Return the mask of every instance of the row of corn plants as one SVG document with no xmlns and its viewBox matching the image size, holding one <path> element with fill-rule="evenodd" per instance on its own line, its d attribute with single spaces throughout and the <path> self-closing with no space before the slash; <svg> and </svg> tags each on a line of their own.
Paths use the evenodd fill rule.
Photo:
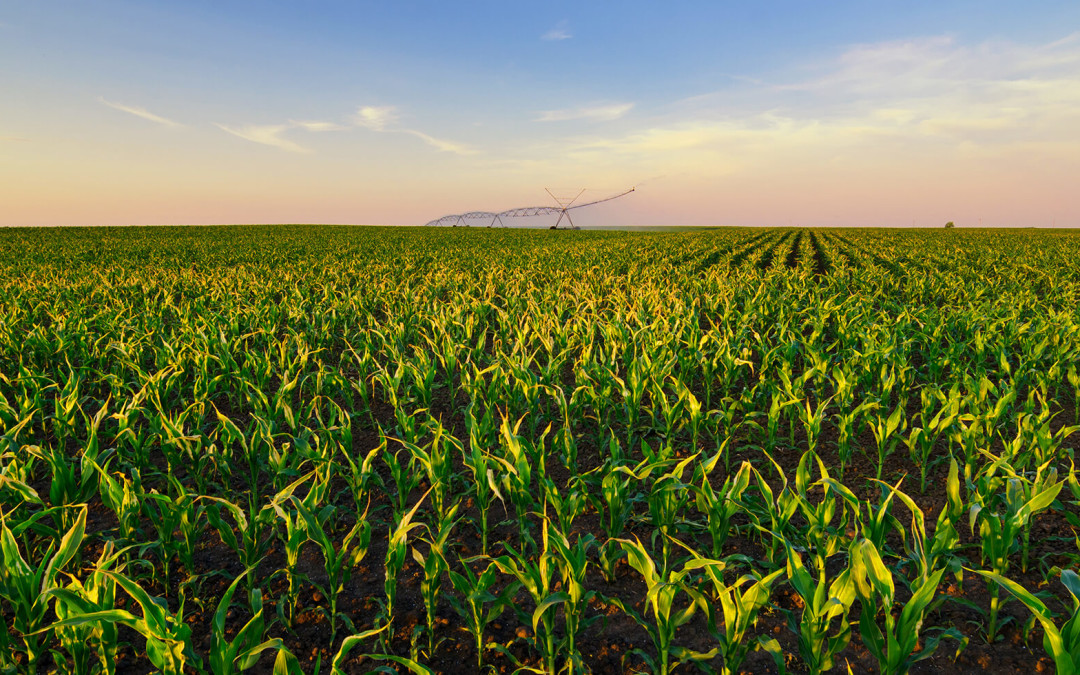
<svg viewBox="0 0 1080 675">
<path fill-rule="evenodd" d="M 866 669 L 901 674 L 923 659 L 965 659 L 966 649 L 1008 650 L 1012 634 L 1042 650 L 1061 673 L 1080 664 L 1079 483 L 1073 461 L 1080 403 L 1077 240 L 1072 233 L 743 230 L 668 233 L 400 230 L 361 228 L 239 227 L 0 231 L 0 668 L 13 672 L 238 672 L 259 666 L 279 672 L 428 671 L 633 672 Z"/>
</svg>

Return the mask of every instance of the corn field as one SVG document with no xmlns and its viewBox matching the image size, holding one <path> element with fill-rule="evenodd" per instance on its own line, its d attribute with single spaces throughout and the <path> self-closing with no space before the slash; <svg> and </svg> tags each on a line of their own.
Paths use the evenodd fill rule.
<svg viewBox="0 0 1080 675">
<path fill-rule="evenodd" d="M 744 229 L 638 232 L 247 226 L 214 228 L 0 229 L 0 673 L 411 673 L 1076 672 L 1080 669 L 1080 482 L 1074 463 L 1080 417 L 1080 233 L 1068 231 Z"/>
</svg>

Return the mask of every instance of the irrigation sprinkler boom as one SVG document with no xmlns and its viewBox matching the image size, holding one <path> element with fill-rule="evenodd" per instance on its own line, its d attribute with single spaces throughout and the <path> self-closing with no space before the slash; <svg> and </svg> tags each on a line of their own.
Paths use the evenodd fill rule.
<svg viewBox="0 0 1080 675">
<path fill-rule="evenodd" d="M 558 215 L 558 219 L 552 229 L 557 229 L 565 217 L 571 228 L 577 229 L 570 216 L 570 211 L 617 199 L 635 191 L 634 187 L 615 195 L 585 203 L 579 204 L 573 204 L 586 190 L 580 190 L 573 198 L 557 197 L 550 189 L 544 188 L 559 206 L 537 206 L 513 208 L 498 212 L 476 211 L 459 214 L 450 214 L 429 222 L 425 226 L 469 226 L 469 221 L 487 221 L 487 227 L 492 227 L 497 224 L 503 225 L 503 218 L 531 217 L 538 216 Z"/>
</svg>

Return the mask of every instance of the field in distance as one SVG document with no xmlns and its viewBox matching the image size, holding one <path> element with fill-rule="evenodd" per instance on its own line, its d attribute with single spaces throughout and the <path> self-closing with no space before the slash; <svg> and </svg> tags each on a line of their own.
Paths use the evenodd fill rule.
<svg viewBox="0 0 1080 675">
<path fill-rule="evenodd" d="M 1070 672 L 1080 659 L 1080 488 L 1074 463 L 1080 407 L 1080 232 L 1051 230 L 717 229 L 675 232 L 293 226 L 0 229 L 0 670 L 7 672 L 371 672 L 781 672 Z"/>
</svg>

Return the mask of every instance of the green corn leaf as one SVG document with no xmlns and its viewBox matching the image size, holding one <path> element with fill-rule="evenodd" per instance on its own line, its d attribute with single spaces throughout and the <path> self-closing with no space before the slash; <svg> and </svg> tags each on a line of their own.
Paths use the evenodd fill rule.
<svg viewBox="0 0 1080 675">
<path fill-rule="evenodd" d="M 946 570 L 942 568 L 931 574 L 914 592 L 912 596 L 904 606 L 897 624 L 896 634 L 900 639 L 905 641 L 905 650 L 910 652 L 918 638 L 919 627 L 922 622 L 924 613 L 934 597 L 943 575 Z"/>
<path fill-rule="evenodd" d="M 547 610 L 560 604 L 566 603 L 571 601 L 571 597 L 569 593 L 560 591 L 551 594 L 540 603 L 538 605 L 532 616 L 532 628 L 535 633 L 541 618 Z"/>
<path fill-rule="evenodd" d="M 883 599 L 883 604 L 887 607 L 891 607 L 895 593 L 895 588 L 891 573 L 884 564 L 876 547 L 869 541 L 864 539 L 856 545 L 856 554 L 852 558 L 861 562 L 861 572 L 856 579 L 857 584 L 861 583 L 858 578 L 864 575 L 872 584 L 876 593 Z M 869 597 L 869 593 L 864 590 L 864 596 Z"/>
<path fill-rule="evenodd" d="M 1053 619 L 1053 615 L 1043 602 L 1016 582 L 991 571 L 981 570 L 970 570 L 996 583 L 1022 602 L 1032 613 L 1042 626 L 1044 630 L 1044 642 L 1051 657 L 1054 661 L 1059 673 L 1076 673 L 1078 664 L 1074 662 Z"/>
</svg>

